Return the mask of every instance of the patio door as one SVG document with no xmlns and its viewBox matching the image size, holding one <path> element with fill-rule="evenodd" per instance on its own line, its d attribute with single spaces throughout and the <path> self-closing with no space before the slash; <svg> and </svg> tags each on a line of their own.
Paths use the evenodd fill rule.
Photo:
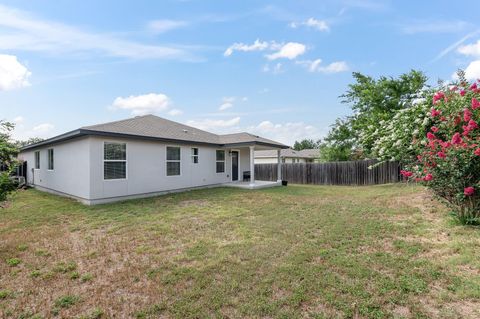
<svg viewBox="0 0 480 319">
<path fill-rule="evenodd" d="M 232 151 L 232 157 L 231 155 L 232 161 L 232 181 L 238 181 L 239 175 L 238 177 L 239 161 L 239 152 L 237 151 Z"/>
</svg>

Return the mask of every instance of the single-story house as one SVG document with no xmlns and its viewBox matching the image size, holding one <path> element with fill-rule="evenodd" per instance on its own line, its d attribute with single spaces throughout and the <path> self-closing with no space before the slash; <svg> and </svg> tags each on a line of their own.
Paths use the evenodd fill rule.
<svg viewBox="0 0 480 319">
<path fill-rule="evenodd" d="M 23 147 L 18 158 L 27 162 L 26 182 L 38 189 L 72 197 L 86 204 L 94 204 L 134 198 L 152 196 L 171 192 L 223 185 L 248 188 L 250 189 L 280 185 L 281 174 L 278 182 L 255 181 L 254 168 L 254 150 L 274 150 L 280 157 L 280 150 L 289 147 L 280 143 L 248 133 L 218 135 L 152 115 L 146 115 L 108 123 L 83 127 L 43 141 Z"/>
<path fill-rule="evenodd" d="M 280 154 L 280 158 L 282 163 L 306 163 L 317 162 L 320 155 L 320 149 L 306 149 L 298 151 L 289 148 L 287 149 L 282 149 Z M 276 151 L 272 150 L 255 150 L 255 164 L 272 164 L 279 163 L 278 158 Z"/>
</svg>

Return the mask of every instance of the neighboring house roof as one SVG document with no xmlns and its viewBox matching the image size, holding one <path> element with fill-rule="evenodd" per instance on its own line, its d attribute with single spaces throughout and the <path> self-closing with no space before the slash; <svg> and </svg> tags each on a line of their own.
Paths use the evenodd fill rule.
<svg viewBox="0 0 480 319">
<path fill-rule="evenodd" d="M 218 146 L 233 146 L 241 144 L 252 144 L 278 148 L 289 148 L 286 145 L 248 133 L 241 133 L 222 135 L 218 135 L 153 115 L 145 115 L 118 121 L 95 125 L 82 127 L 78 129 L 46 140 L 41 142 L 25 146 L 20 150 L 25 150 L 58 142 L 77 137 L 87 135 L 128 137 L 159 140 L 169 142 L 207 144 Z"/>
<path fill-rule="evenodd" d="M 306 149 L 299 151 L 294 150 L 294 149 L 289 148 L 287 149 L 282 149 L 280 154 L 281 158 L 306 158 L 311 159 L 318 158 L 320 154 L 319 153 L 319 149 Z M 255 158 L 268 158 L 277 157 L 277 151 L 275 150 L 257 150 L 259 151 L 255 151 Z"/>
</svg>

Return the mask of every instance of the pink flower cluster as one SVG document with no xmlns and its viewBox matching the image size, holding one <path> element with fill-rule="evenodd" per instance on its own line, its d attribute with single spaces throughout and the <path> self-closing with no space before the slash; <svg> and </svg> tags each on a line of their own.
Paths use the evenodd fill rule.
<svg viewBox="0 0 480 319">
<path fill-rule="evenodd" d="M 431 126 L 430 130 L 426 135 L 427 142 L 423 152 L 417 156 L 421 169 L 417 172 L 402 170 L 400 174 L 406 178 L 416 177 L 414 179 L 429 182 L 434 180 L 436 174 L 442 174 L 443 166 L 437 166 L 443 161 L 456 161 L 458 154 L 465 154 L 467 159 L 480 160 L 475 158 L 480 156 L 480 127 L 477 121 L 480 117 L 480 102 L 477 96 L 480 92 L 479 84 L 476 82 L 468 87 L 460 88 L 456 86 L 445 92 L 439 91 L 433 95 L 433 107 L 430 111 L 430 116 L 435 124 Z M 447 103 L 454 101 L 458 97 L 464 98 L 468 96 L 469 105 L 464 108 L 462 112 L 458 113 L 452 112 Z M 463 191 L 463 195 L 472 197 L 475 193 L 475 185 L 467 185 Z"/>
</svg>

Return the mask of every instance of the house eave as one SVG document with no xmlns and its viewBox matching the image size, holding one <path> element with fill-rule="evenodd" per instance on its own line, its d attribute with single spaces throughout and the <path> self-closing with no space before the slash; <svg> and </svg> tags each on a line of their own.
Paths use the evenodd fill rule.
<svg viewBox="0 0 480 319">
<path fill-rule="evenodd" d="M 37 143 L 31 144 L 25 146 L 20 148 L 20 152 L 22 152 L 53 144 L 61 142 L 75 138 L 85 135 L 82 131 L 81 129 L 77 129 L 51 138 L 45 140 Z"/>
<path fill-rule="evenodd" d="M 249 142 L 231 143 L 222 144 L 220 143 L 213 143 L 189 140 L 163 138 L 130 134 L 98 131 L 83 129 L 77 129 L 49 139 L 33 144 L 28 145 L 21 148 L 19 152 L 22 152 L 66 141 L 75 138 L 83 136 L 98 136 L 122 138 L 134 139 L 149 140 L 161 142 L 177 144 L 200 145 L 225 148 L 234 147 L 245 147 L 259 145 L 259 146 L 268 147 L 275 149 L 282 149 L 289 148 L 288 146 L 280 144 L 274 144 L 256 141 Z"/>
</svg>

